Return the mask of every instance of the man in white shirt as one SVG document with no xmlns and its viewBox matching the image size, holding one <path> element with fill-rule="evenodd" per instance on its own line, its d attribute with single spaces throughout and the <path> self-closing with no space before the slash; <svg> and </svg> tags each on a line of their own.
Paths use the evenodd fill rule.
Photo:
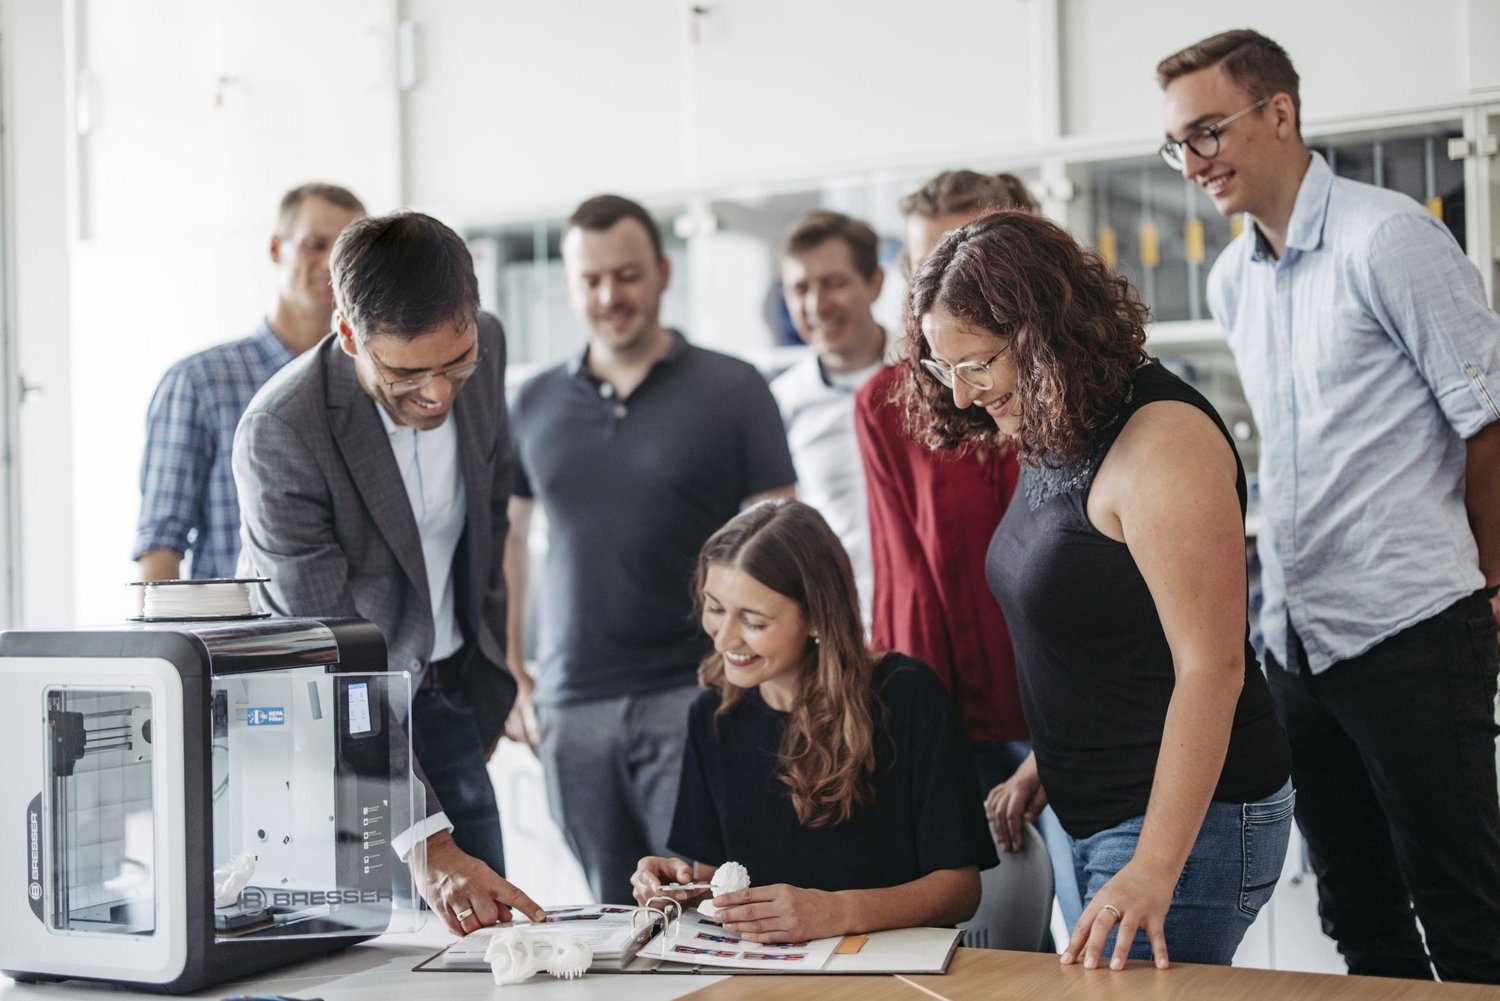
<svg viewBox="0 0 1500 1001">
<path fill-rule="evenodd" d="M 869 628 L 873 587 L 869 521 L 864 474 L 854 430 L 855 392 L 879 371 L 886 347 L 886 334 L 871 312 L 883 286 L 884 273 L 878 262 L 878 236 L 868 225 L 839 212 L 817 210 L 799 217 L 783 235 L 780 250 L 782 287 L 793 325 L 811 349 L 807 356 L 774 380 L 771 387 L 781 412 L 797 476 L 799 498 L 819 511 L 843 543 L 854 570 L 864 623 Z"/>
</svg>

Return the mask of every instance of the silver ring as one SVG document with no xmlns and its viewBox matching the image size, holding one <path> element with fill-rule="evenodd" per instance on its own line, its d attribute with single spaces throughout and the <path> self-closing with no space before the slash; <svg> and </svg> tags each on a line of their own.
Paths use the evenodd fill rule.
<svg viewBox="0 0 1500 1001">
<path fill-rule="evenodd" d="M 1115 919 L 1118 924 L 1122 919 L 1122 914 L 1115 906 L 1106 903 L 1101 905 L 1101 910 L 1110 913 Z"/>
<path fill-rule="evenodd" d="M 455 918 L 460 925 L 467 919 L 473 915 L 473 909 L 470 907 L 466 907 L 462 909 L 455 911 Z"/>
</svg>

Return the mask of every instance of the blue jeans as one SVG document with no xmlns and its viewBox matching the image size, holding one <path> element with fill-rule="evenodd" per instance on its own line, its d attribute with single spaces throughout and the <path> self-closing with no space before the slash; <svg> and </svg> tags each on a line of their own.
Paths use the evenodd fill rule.
<svg viewBox="0 0 1500 1001">
<path fill-rule="evenodd" d="M 1272 894 L 1282 872 L 1296 799 L 1290 780 L 1280 790 L 1259 801 L 1243 804 L 1212 801 L 1175 889 L 1164 927 L 1169 958 L 1175 962 L 1229 965 L 1246 931 Z M 1144 816 L 1137 816 L 1089 837 L 1071 840 L 1077 880 L 1086 904 L 1135 854 Z M 1153 950 L 1144 930 L 1138 931 L 1128 957 L 1150 961 Z M 1103 955 L 1106 961 L 1114 952 L 1114 932 L 1110 932 Z"/>
<path fill-rule="evenodd" d="M 1083 906 L 1074 875 L 1070 840 L 1051 808 L 1047 806 L 1037 819 L 1036 825 L 1046 844 L 1054 872 L 1055 894 L 1065 925 L 1071 930 L 1081 916 Z M 1031 752 L 1032 747 L 1029 741 L 971 741 L 969 745 L 980 783 L 981 797 L 987 797 L 991 789 L 1008 779 Z M 1051 940 L 1050 931 L 1046 941 Z"/>
</svg>

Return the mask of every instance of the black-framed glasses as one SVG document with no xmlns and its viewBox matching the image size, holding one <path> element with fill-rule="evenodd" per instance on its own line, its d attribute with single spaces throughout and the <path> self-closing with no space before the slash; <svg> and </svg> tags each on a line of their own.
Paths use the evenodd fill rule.
<svg viewBox="0 0 1500 1001">
<path fill-rule="evenodd" d="M 439 376 L 446 378 L 452 383 L 459 383 L 472 376 L 477 369 L 482 358 L 482 350 L 476 338 L 471 359 L 444 368 L 428 370 L 419 374 L 395 379 L 384 378 L 389 368 L 377 358 L 363 335 L 358 335 L 358 339 L 362 344 L 379 371 L 381 381 L 393 395 L 406 395 L 423 389 Z"/>
<path fill-rule="evenodd" d="M 1203 160 L 1212 160 L 1220 151 L 1220 134 L 1225 128 L 1236 120 L 1268 103 L 1271 97 L 1264 97 L 1247 107 L 1215 123 L 1194 129 L 1180 140 L 1166 140 L 1158 151 L 1165 163 L 1174 170 L 1181 171 L 1185 166 L 1184 147 Z"/>
<path fill-rule="evenodd" d="M 954 387 L 955 376 L 976 391 L 985 392 L 993 388 L 995 382 L 989 367 L 1010 349 L 1011 343 L 1007 342 L 999 351 L 984 362 L 968 361 L 949 366 L 931 357 L 919 359 L 925 370 L 944 386 L 950 389 Z"/>
</svg>

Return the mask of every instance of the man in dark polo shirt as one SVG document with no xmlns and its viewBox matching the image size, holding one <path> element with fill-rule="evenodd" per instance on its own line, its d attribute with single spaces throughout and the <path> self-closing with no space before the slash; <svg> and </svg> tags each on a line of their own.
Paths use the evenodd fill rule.
<svg viewBox="0 0 1500 1001">
<path fill-rule="evenodd" d="M 749 502 L 792 494 L 795 477 L 777 406 L 762 376 L 747 363 L 693 346 L 659 323 L 660 300 L 671 275 L 656 225 L 640 205 L 618 196 L 603 195 L 584 201 L 570 218 L 561 247 L 572 306 L 591 334 L 583 355 L 538 375 L 521 386 L 511 415 L 517 466 L 505 560 L 510 592 L 508 655 L 520 691 L 506 731 L 537 746 L 546 771 L 550 805 L 600 902 L 630 902 L 630 876 L 641 856 L 667 854 L 689 707 L 697 692 L 696 667 L 711 645 L 696 619 L 690 587 L 698 551 L 709 536 Z M 549 545 L 539 587 L 540 632 L 535 685 L 524 664 L 522 626 L 526 589 L 526 540 L 532 510 L 539 501 L 547 517 Z"/>
</svg>

